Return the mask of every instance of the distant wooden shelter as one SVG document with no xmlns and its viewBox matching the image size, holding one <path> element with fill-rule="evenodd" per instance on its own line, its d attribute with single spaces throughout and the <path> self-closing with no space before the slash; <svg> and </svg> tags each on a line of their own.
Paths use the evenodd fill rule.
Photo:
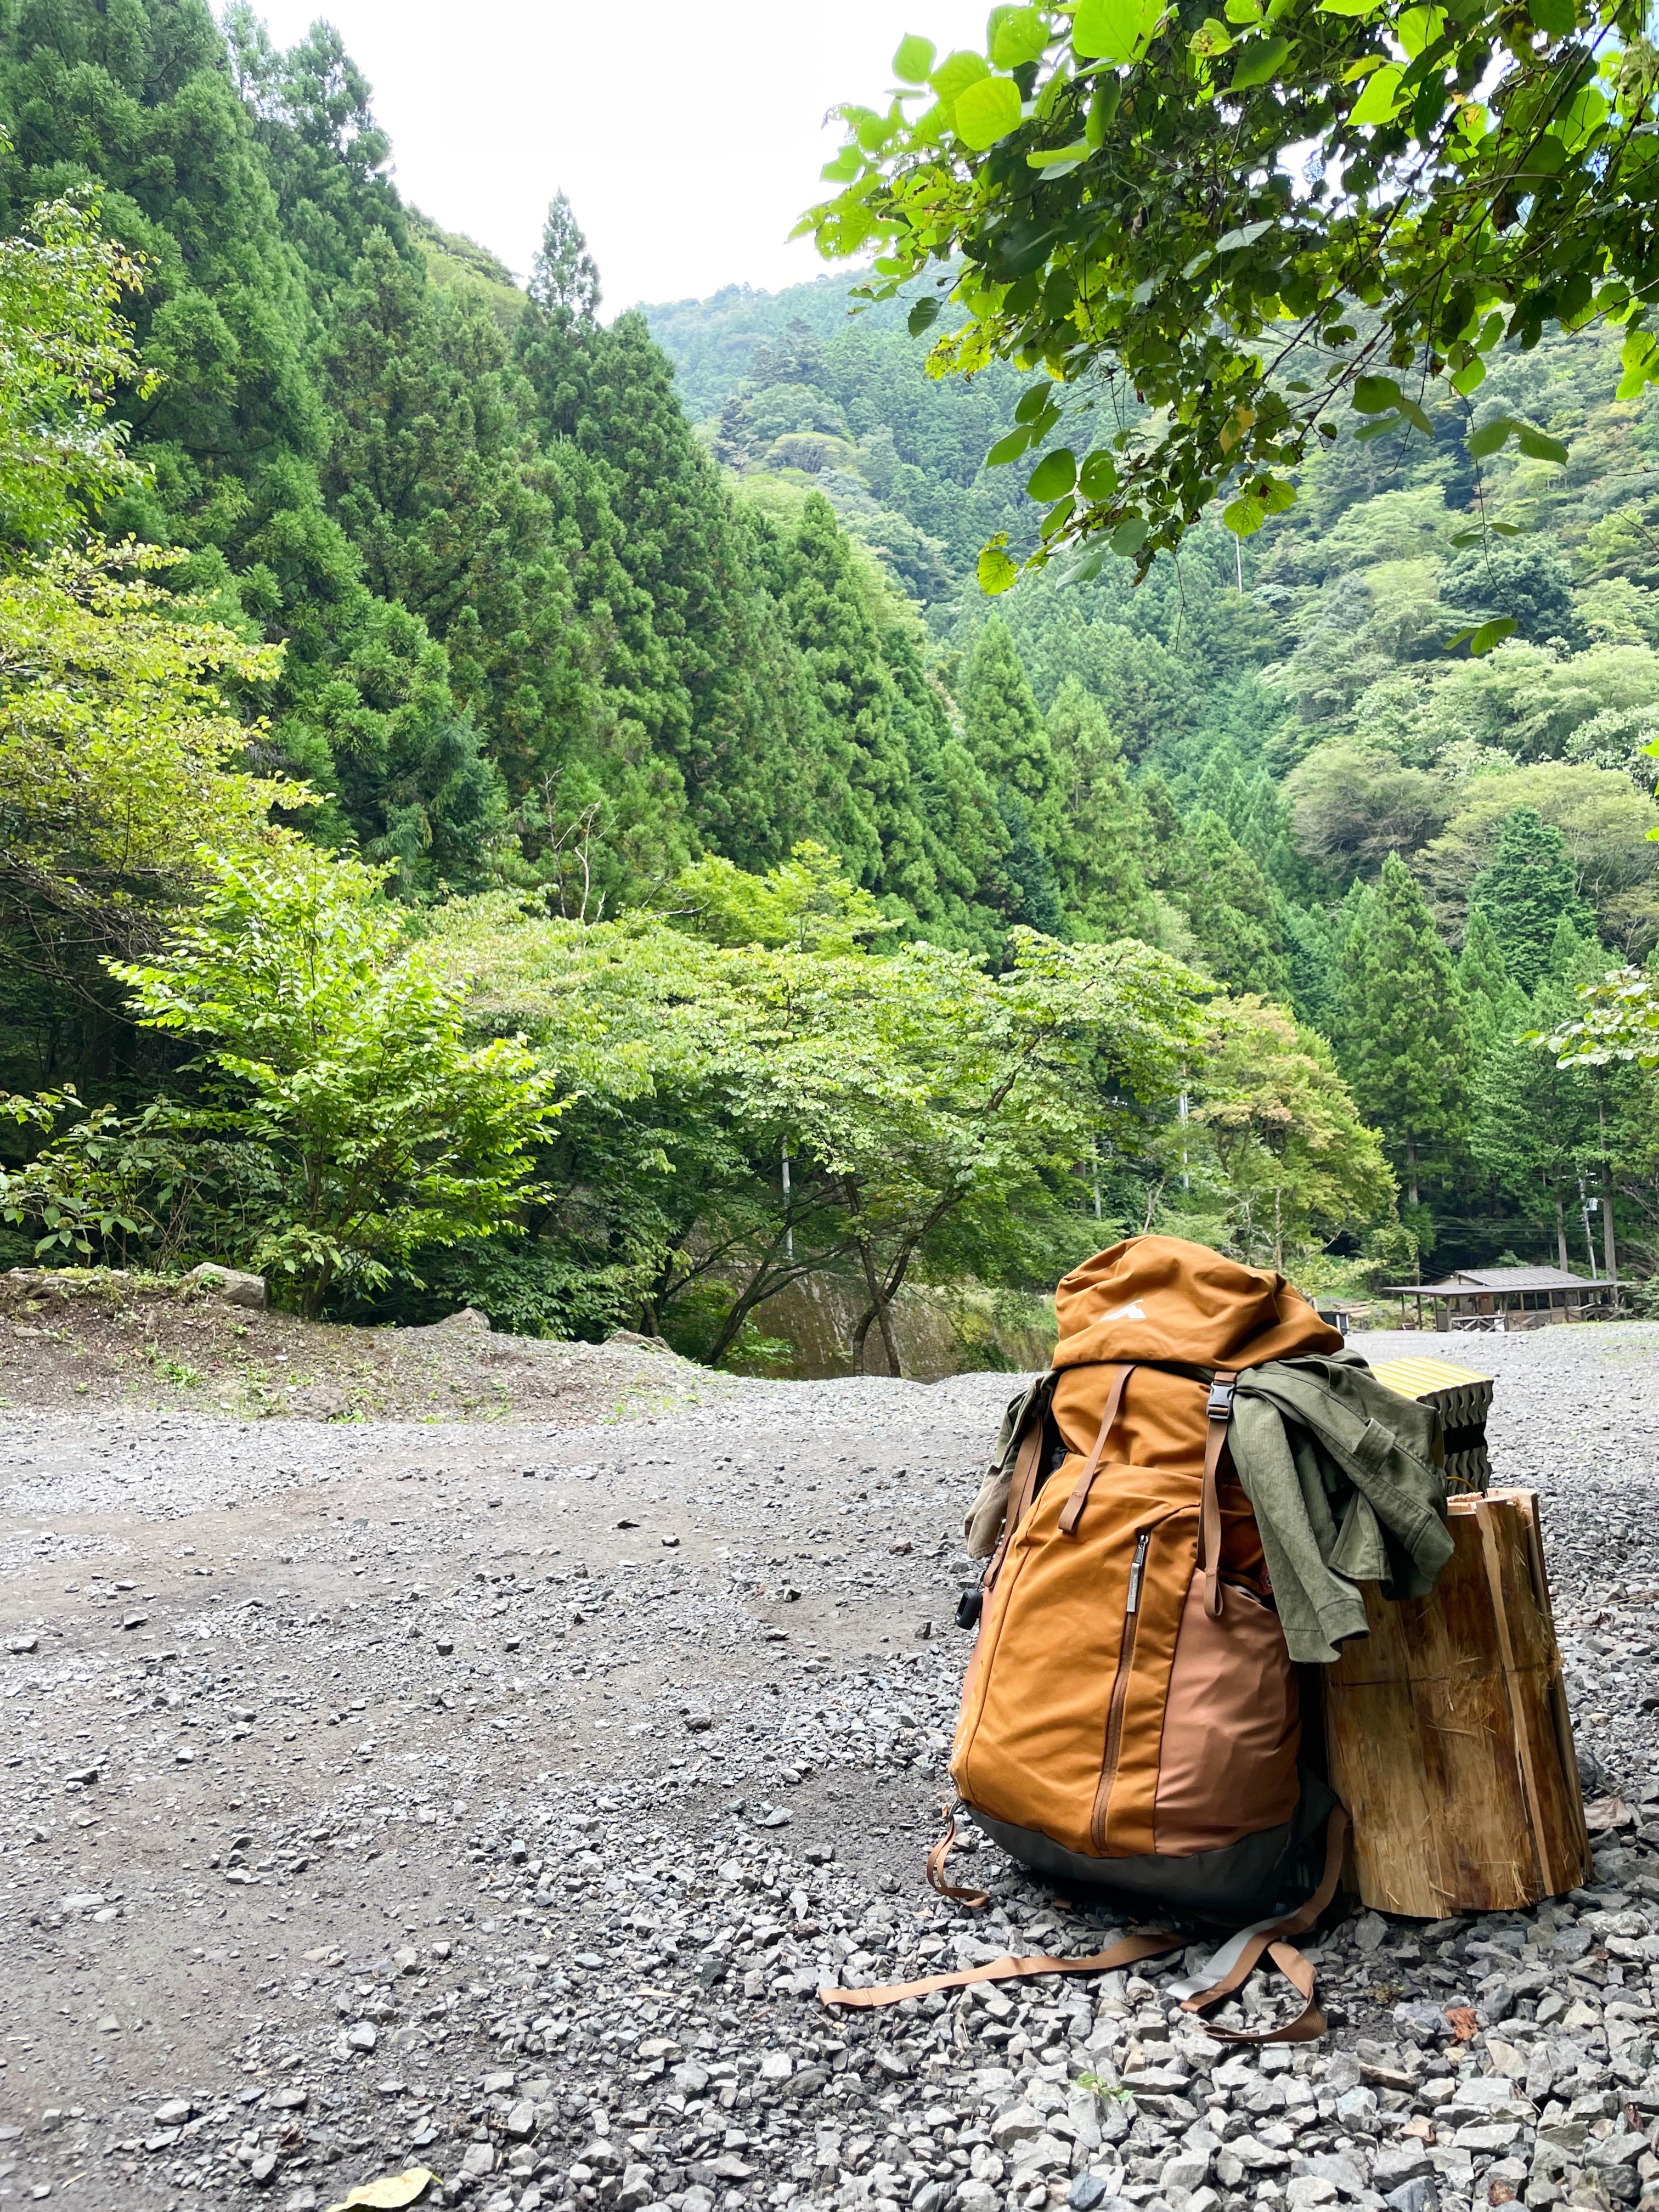
<svg viewBox="0 0 1659 2212">
<path fill-rule="evenodd" d="M 1382 1295 L 1401 1300 L 1403 1317 L 1414 1304 L 1418 1328 L 1425 1327 L 1425 1306 L 1433 1313 L 1432 1327 L 1442 1332 L 1459 1330 L 1509 1331 L 1605 1316 L 1616 1303 L 1617 1282 L 1610 1279 L 1584 1278 L 1553 1267 L 1498 1267 L 1455 1271 L 1440 1282 L 1387 1285 Z"/>
</svg>

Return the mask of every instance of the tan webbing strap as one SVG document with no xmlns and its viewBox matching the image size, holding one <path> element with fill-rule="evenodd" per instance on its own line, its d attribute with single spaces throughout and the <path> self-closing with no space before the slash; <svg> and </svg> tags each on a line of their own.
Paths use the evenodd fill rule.
<svg viewBox="0 0 1659 2212">
<path fill-rule="evenodd" d="M 988 1903 L 988 1894 L 975 1888 L 954 1886 L 945 1879 L 945 1863 L 957 1841 L 957 1830 L 954 1815 L 946 1807 L 945 1810 L 946 1824 L 945 1832 L 928 1854 L 926 1871 L 927 1882 L 939 1895 L 963 1905 L 970 1911 L 979 1910 Z"/>
<path fill-rule="evenodd" d="M 1104 1446 L 1119 1415 L 1127 1381 L 1133 1370 L 1133 1363 L 1120 1368 L 1111 1386 L 1103 1420 L 1086 1462 L 1077 1480 L 1058 1521 L 1059 1531 L 1069 1536 L 1074 1535 L 1103 1455 Z"/>
<path fill-rule="evenodd" d="M 1212 1381 L 1206 1410 L 1208 1418 L 1202 1482 L 1200 1544 L 1200 1564 L 1206 1577 L 1206 1610 L 1212 1619 L 1221 1614 L 1224 1603 L 1222 1575 L 1222 1519 L 1219 1498 L 1219 1469 L 1237 1376 L 1236 1370 L 1218 1370 Z"/>
<path fill-rule="evenodd" d="M 1232 1994 L 1241 1986 L 1265 1954 L 1279 1966 L 1305 2001 L 1302 2013 L 1283 2027 L 1257 2033 L 1206 2022 L 1206 2032 L 1218 2039 L 1253 2044 L 1310 2040 L 1325 2033 L 1328 2023 L 1314 2001 L 1315 1973 L 1310 1961 L 1286 1938 L 1312 1926 L 1334 1897 L 1340 1873 L 1348 1827 L 1346 1808 L 1334 1805 L 1328 1823 L 1326 1862 L 1318 1887 L 1301 1907 L 1270 1923 L 1253 1929 L 1218 1981 L 1183 1999 L 1182 2010 L 1200 2014 Z"/>
<path fill-rule="evenodd" d="M 824 1986 L 817 1993 L 825 2005 L 871 2009 L 944 1990 L 958 1989 L 988 1981 L 1109 1971 L 1182 1948 L 1188 1939 L 1163 1931 L 1150 1931 L 1129 1936 L 1104 1951 L 1079 1958 L 1056 1958 L 1041 1954 L 1027 1957 L 1007 1956 L 974 1968 L 928 1977 L 908 1983 L 856 1989 Z"/>
</svg>

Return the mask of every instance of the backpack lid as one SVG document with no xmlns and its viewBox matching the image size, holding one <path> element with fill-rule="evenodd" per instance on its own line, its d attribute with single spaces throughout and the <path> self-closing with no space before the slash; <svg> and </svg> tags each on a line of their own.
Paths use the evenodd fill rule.
<svg viewBox="0 0 1659 2212">
<path fill-rule="evenodd" d="M 1277 1273 L 1246 1267 L 1194 1242 L 1148 1234 L 1128 1239 L 1091 1258 L 1061 1280 L 1054 1295 L 1058 1340 L 1052 1362 L 1055 1370 L 1098 1362 L 1170 1362 L 1204 1366 L 1247 1367 L 1288 1357 L 1340 1352 L 1344 1341 L 1339 1332 L 1320 1320 L 1314 1308 Z"/>
</svg>

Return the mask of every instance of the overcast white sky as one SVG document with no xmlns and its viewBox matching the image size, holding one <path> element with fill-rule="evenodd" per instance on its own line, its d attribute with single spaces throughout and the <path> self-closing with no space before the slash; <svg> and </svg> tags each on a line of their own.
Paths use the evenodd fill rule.
<svg viewBox="0 0 1659 2212">
<path fill-rule="evenodd" d="M 785 244 L 797 216 L 823 192 L 817 173 L 840 140 L 821 128 L 825 110 L 838 100 L 878 100 L 890 82 L 890 58 L 908 31 L 934 39 L 940 51 L 982 41 L 988 0 L 638 0 L 619 10 L 584 0 L 268 0 L 264 11 L 276 42 L 289 46 L 319 14 L 333 22 L 374 86 L 376 115 L 392 139 L 397 180 L 404 195 L 443 227 L 472 234 L 521 274 L 529 268 L 548 199 L 563 189 L 599 261 L 606 318 L 630 304 L 705 295 L 735 281 L 772 290 L 823 270 L 808 241 Z"/>
</svg>

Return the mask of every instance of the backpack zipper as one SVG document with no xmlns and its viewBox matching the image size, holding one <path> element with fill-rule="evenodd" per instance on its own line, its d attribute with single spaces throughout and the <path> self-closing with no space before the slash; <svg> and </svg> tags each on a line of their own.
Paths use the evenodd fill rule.
<svg viewBox="0 0 1659 2212">
<path fill-rule="evenodd" d="M 1103 1765 L 1091 1812 L 1091 1843 L 1095 1853 L 1104 1856 L 1109 1803 L 1120 1759 L 1124 1715 L 1137 1635 L 1142 1581 L 1152 1532 L 1147 1528 L 1138 1533 L 1126 1596 L 1123 1631 L 1109 1708 Z"/>
</svg>

